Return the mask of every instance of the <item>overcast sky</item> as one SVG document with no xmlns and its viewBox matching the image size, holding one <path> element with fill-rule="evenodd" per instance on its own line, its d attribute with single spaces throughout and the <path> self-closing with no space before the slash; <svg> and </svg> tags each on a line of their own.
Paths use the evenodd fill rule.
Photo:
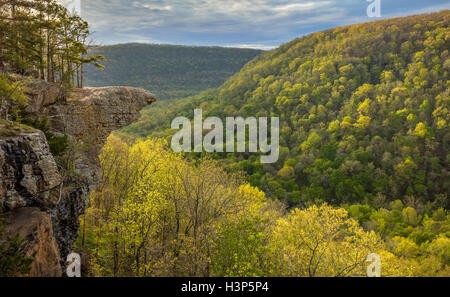
<svg viewBox="0 0 450 297">
<path fill-rule="evenodd" d="M 59 0 L 63 2 L 81 1 L 81 16 L 89 22 L 96 42 L 102 44 L 112 44 L 130 42 L 196 45 L 246 47 L 266 49 L 274 48 L 299 36 L 329 28 L 373 20 L 366 15 L 366 8 L 371 3 L 366 0 Z M 380 0 L 382 18 L 387 18 L 450 9 L 450 0 Z"/>
</svg>

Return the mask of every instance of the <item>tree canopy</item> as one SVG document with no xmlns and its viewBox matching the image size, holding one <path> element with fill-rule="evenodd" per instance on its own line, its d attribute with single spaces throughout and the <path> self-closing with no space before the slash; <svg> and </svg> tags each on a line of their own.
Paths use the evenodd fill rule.
<svg viewBox="0 0 450 297">
<path fill-rule="evenodd" d="M 89 55 L 102 55 L 107 58 L 104 72 L 91 65 L 86 66 L 86 85 L 97 87 L 116 85 L 124 85 L 144 88 L 156 94 L 160 100 L 180 98 L 194 95 L 205 90 L 218 87 L 230 77 L 236 73 L 250 60 L 263 52 L 259 50 L 216 47 L 167 45 L 130 43 L 117 45 L 93 47 L 89 51 Z M 151 120 L 151 115 L 143 114 L 143 120 Z"/>
<path fill-rule="evenodd" d="M 375 206 L 382 199 L 387 207 L 391 201 L 413 197 L 428 208 L 448 207 L 449 180 L 449 82 L 450 50 L 449 10 L 437 13 L 392 19 L 332 29 L 296 39 L 272 51 L 264 53 L 244 66 L 242 70 L 219 88 L 184 100 L 174 101 L 166 105 L 158 105 L 145 111 L 152 119 L 138 122 L 124 129 L 124 137 L 138 138 L 149 135 L 170 138 L 174 131 L 169 129 L 171 120 L 180 115 L 192 118 L 193 108 L 202 108 L 204 117 L 213 116 L 224 118 L 228 116 L 259 117 L 280 116 L 280 157 L 277 163 L 263 166 L 255 154 L 213 154 L 230 171 L 245 171 L 251 184 L 263 190 L 268 196 L 277 198 L 293 206 L 304 207 L 325 202 L 337 205 L 348 203 L 363 203 Z"/>
<path fill-rule="evenodd" d="M 88 56 L 87 46 L 90 33 L 88 23 L 75 13 L 69 11 L 55 0 L 5 0 L 0 2 L 0 69 L 4 72 L 12 72 L 44 79 L 49 82 L 58 82 L 67 87 L 83 87 L 83 64 L 91 63 L 98 67 L 102 68 L 99 62 L 105 59 L 100 55 L 94 55 Z"/>
</svg>

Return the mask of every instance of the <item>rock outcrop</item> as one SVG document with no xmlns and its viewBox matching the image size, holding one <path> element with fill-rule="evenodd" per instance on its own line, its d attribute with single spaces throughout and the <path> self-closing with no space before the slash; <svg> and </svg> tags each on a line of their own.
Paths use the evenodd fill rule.
<svg viewBox="0 0 450 297">
<path fill-rule="evenodd" d="M 36 113 L 40 111 L 42 107 L 50 105 L 55 103 L 58 101 L 64 101 L 64 93 L 59 84 L 55 83 L 49 83 L 42 80 L 34 80 L 29 82 L 26 90 L 26 94 L 29 99 L 29 103 L 27 107 L 27 111 L 31 113 Z"/>
<path fill-rule="evenodd" d="M 57 135 L 67 135 L 79 149 L 74 157 L 73 174 L 62 173 L 51 153 L 44 134 L 40 131 L 36 131 L 0 137 L 0 203 L 6 211 L 5 227 L 8 233 L 19 232 L 21 237 L 26 239 L 25 250 L 28 255 L 36 254 L 31 276 L 59 276 L 64 270 L 65 258 L 72 250 L 73 243 L 76 239 L 79 226 L 78 217 L 83 214 L 88 202 L 89 191 L 95 188 L 101 176 L 98 156 L 109 134 L 113 131 L 128 125 L 139 118 L 139 110 L 157 100 L 155 96 L 143 89 L 124 87 L 87 88 L 74 91 L 64 98 L 58 86 L 39 81 L 31 82 L 27 95 L 30 99 L 27 112 L 35 118 L 47 118 L 51 132 Z M 60 264 L 55 266 L 55 261 Z"/>
<path fill-rule="evenodd" d="M 57 205 L 59 198 L 59 186 L 61 183 L 61 178 L 55 161 L 51 153 L 44 134 L 40 130 L 34 133 L 22 134 L 0 139 L 0 206 L 6 210 L 11 210 L 22 207 L 29 207 L 34 206 L 42 208 L 52 208 Z"/>
<path fill-rule="evenodd" d="M 58 245 L 53 233 L 52 222 L 49 214 L 35 207 L 16 208 L 5 215 L 6 234 L 12 236 L 19 234 L 21 239 L 26 240 L 23 249 L 26 256 L 31 257 L 35 252 L 34 260 L 31 267 L 30 275 L 42 277 L 57 277 L 62 275 L 62 268 L 60 262 L 60 253 Z"/>
<path fill-rule="evenodd" d="M 156 100 L 155 96 L 142 89 L 127 87 L 105 87 L 101 88 L 85 88 L 71 93 L 66 101 L 61 103 L 44 105 L 40 108 L 36 116 L 40 117 L 44 116 L 48 118 L 51 130 L 58 133 L 70 136 L 79 143 L 86 144 L 87 150 L 76 160 L 75 169 L 76 172 L 88 179 L 91 188 L 95 186 L 99 180 L 99 161 L 98 156 L 107 138 L 112 131 L 117 130 L 130 124 L 139 118 L 139 111 Z"/>
</svg>

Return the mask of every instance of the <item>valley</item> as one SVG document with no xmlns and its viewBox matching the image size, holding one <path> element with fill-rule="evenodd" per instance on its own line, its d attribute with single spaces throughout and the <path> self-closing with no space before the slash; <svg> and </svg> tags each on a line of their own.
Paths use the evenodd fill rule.
<svg viewBox="0 0 450 297">
<path fill-rule="evenodd" d="M 312 31 L 269 51 L 240 48 L 131 43 L 92 47 L 89 42 L 92 32 L 87 21 L 54 0 L 9 1 L 0 5 L 0 277 L 56 277 L 67 276 L 114 277 L 450 277 L 450 112 L 450 10 L 373 21 Z M 185 281 L 180 291 L 212 294 L 224 288 L 207 281 Z M 272 282 L 234 282 L 225 284 L 232 292 L 267 291 Z M 155 17 L 163 17 L 178 10 L 174 7 L 145 4 Z M 304 10 L 304 5 L 274 7 L 272 12 L 288 13 L 286 8 Z M 231 20 L 219 22 L 231 31 Z M 141 3 L 135 1 L 129 11 L 136 11 Z"/>
</svg>

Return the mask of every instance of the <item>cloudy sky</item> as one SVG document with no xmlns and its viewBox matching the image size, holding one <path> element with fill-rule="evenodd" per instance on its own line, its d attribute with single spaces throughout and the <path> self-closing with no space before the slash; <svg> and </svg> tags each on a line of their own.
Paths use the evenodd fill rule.
<svg viewBox="0 0 450 297">
<path fill-rule="evenodd" d="M 94 33 L 95 41 L 100 44 L 110 44 L 130 42 L 196 45 L 211 45 L 270 49 L 302 35 L 334 27 L 373 20 L 366 15 L 367 6 L 372 3 L 367 0 L 59 0 L 66 3 L 81 1 L 81 16 L 89 22 Z M 381 18 L 387 18 L 450 9 L 450 0 L 381 0 Z"/>
</svg>

